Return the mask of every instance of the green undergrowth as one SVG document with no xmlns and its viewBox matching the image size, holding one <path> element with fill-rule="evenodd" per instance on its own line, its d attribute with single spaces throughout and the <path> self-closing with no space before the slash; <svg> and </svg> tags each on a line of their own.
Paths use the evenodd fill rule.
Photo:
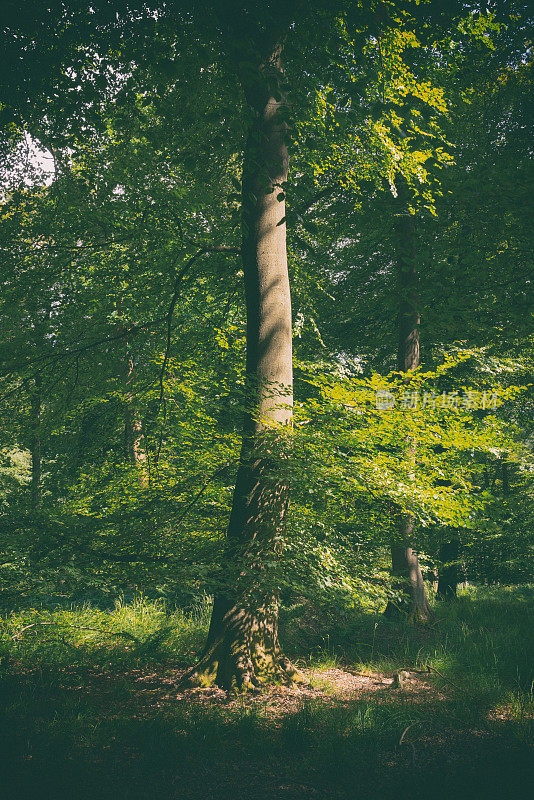
<svg viewBox="0 0 534 800">
<path fill-rule="evenodd" d="M 5 616 L 0 625 L 0 652 L 5 662 L 11 662 L 22 668 L 52 668 L 63 667 L 78 668 L 100 666 L 123 668 L 128 665 L 137 666 L 171 661 L 177 666 L 189 664 L 201 646 L 208 627 L 212 600 L 206 596 L 199 599 L 187 612 L 169 609 L 163 601 L 147 601 L 141 596 L 129 603 L 118 600 L 112 610 L 107 611 L 94 608 L 87 604 L 54 610 L 33 608 Z"/>
<path fill-rule="evenodd" d="M 532 692 L 534 596 L 533 587 L 470 590 L 455 603 L 436 604 L 434 620 L 426 627 L 389 623 L 377 614 L 355 617 L 331 612 L 292 614 L 282 622 L 282 635 L 288 651 L 301 666 L 313 666 L 316 685 L 326 690 L 321 697 L 302 696 L 286 713 L 273 718 L 268 697 L 245 698 L 233 704 L 172 700 L 177 691 L 172 672 L 191 663 L 205 636 L 210 612 L 209 598 L 203 598 L 186 613 L 141 598 L 108 611 L 85 607 L 50 611 L 35 609 L 4 616 L 0 630 L 0 734 L 7 789 L 6 800 L 62 800 L 210 798 L 343 798 L 417 798 L 530 796 L 528 788 L 532 779 Z M 338 701 L 327 677 L 331 668 L 372 675 L 389 674 L 400 667 L 424 669 L 427 665 L 434 669 L 430 681 L 443 690 L 441 695 L 411 695 L 409 690 L 386 689 Z"/>
<path fill-rule="evenodd" d="M 505 706 L 507 723 L 516 736 L 532 741 L 534 737 L 533 713 L 534 707 L 534 585 L 525 585 L 518 587 L 473 587 L 463 591 L 455 602 L 434 603 L 434 616 L 427 625 L 414 625 L 409 622 L 392 622 L 380 615 L 361 615 L 352 619 L 327 613 L 292 619 L 288 625 L 287 638 L 295 656 L 308 646 L 307 664 L 317 671 L 344 667 L 356 672 L 390 674 L 400 669 L 430 670 L 431 682 L 457 700 L 460 711 L 477 719 L 484 719 L 493 709 L 497 715 Z"/>
</svg>

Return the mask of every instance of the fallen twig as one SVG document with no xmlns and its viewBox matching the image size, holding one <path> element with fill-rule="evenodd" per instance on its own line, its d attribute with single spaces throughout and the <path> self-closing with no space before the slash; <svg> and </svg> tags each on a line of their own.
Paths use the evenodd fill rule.
<svg viewBox="0 0 534 800">
<path fill-rule="evenodd" d="M 422 721 L 415 721 L 406 727 L 401 736 L 399 740 L 398 746 L 402 745 L 406 734 L 412 727 L 419 724 L 419 725 L 423 724 Z"/>
<path fill-rule="evenodd" d="M 468 692 L 457 684 L 452 681 L 435 668 L 427 664 L 427 672 L 433 672 L 437 674 L 444 680 L 461 692 L 467 695 L 470 693 Z"/>
</svg>

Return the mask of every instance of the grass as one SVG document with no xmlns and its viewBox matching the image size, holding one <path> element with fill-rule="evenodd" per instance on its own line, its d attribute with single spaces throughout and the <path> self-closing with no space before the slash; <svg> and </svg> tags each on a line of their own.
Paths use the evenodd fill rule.
<svg viewBox="0 0 534 800">
<path fill-rule="evenodd" d="M 25 610 L 8 616 L 0 625 L 0 653 L 4 660 L 12 661 L 23 667 L 32 667 L 91 666 L 105 665 L 112 668 L 141 663 L 162 663 L 170 659 L 178 665 L 187 665 L 198 651 L 206 634 L 211 608 L 210 598 L 203 596 L 188 614 L 178 610 L 170 612 L 163 602 L 148 602 L 140 597 L 128 604 L 118 600 L 113 611 L 103 611 L 86 604 L 81 607 L 61 608 L 55 611 L 40 609 Z"/>
<path fill-rule="evenodd" d="M 345 664 L 355 671 L 392 673 L 400 669 L 432 669 L 435 684 L 470 699 L 469 706 L 475 705 L 481 710 L 498 703 L 506 704 L 509 714 L 523 724 L 517 727 L 517 735 L 531 740 L 534 733 L 528 714 L 533 712 L 534 664 L 534 586 L 467 589 L 454 603 L 438 603 L 435 607 L 435 616 L 428 626 L 394 623 L 379 615 L 356 616 L 340 625 L 334 618 L 322 628 L 316 626 L 312 632 L 302 629 L 298 620 L 293 622 L 289 632 L 290 643 L 297 643 L 298 650 L 305 649 L 304 638 L 312 639 L 313 655 L 307 662 L 317 670 Z"/>
<path fill-rule="evenodd" d="M 5 800 L 95 800 L 240 798 L 368 798 L 530 797 L 534 772 L 532 768 L 533 743 L 534 587 L 502 588 L 466 592 L 455 604 L 439 604 L 430 628 L 396 625 L 374 615 L 338 618 L 324 613 L 316 620 L 292 619 L 281 632 L 293 657 L 313 668 L 314 680 L 325 694 L 303 697 L 284 714 L 272 716 L 268 697 L 234 702 L 205 702 L 200 694 L 175 701 L 175 674 L 191 662 L 206 633 L 210 603 L 205 597 L 187 614 L 141 599 L 106 612 L 89 607 L 53 610 L 33 609 L 7 616 L 0 624 L 0 730 Z M 424 695 L 381 688 L 354 697 L 338 698 L 329 682 L 330 671 L 345 669 L 378 677 L 400 668 L 433 667 L 432 684 L 442 691 Z"/>
</svg>

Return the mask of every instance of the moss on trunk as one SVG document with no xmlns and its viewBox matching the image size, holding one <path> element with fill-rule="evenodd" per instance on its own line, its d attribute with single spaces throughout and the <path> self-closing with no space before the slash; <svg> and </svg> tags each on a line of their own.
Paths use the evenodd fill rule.
<svg viewBox="0 0 534 800">
<path fill-rule="evenodd" d="M 224 689 L 236 693 L 250 691 L 272 682 L 291 684 L 306 683 L 305 679 L 283 654 L 278 643 L 278 603 L 274 597 L 262 603 L 254 602 L 248 607 L 233 604 L 228 598 L 218 596 L 213 614 L 216 624 L 212 625 L 205 649 L 197 664 L 183 677 L 183 686 L 206 688 L 215 684 Z"/>
</svg>

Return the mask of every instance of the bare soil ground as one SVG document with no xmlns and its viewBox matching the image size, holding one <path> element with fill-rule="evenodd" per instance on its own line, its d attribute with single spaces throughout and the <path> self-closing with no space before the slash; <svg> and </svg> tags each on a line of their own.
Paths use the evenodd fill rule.
<svg viewBox="0 0 534 800">
<path fill-rule="evenodd" d="M 298 712 L 304 703 L 314 701 L 333 706 L 346 705 L 371 695 L 384 694 L 390 699 L 398 695 L 404 700 L 409 696 L 411 702 L 419 703 L 428 700 L 445 700 L 445 695 L 431 684 L 425 675 L 412 672 L 401 689 L 394 688 L 394 677 L 378 673 L 355 673 L 339 668 L 317 670 L 304 668 L 300 671 L 311 682 L 309 686 L 295 688 L 279 685 L 254 694 L 233 697 L 219 688 L 178 690 L 182 670 L 148 673 L 142 672 L 134 679 L 138 698 L 142 706 L 146 700 L 152 708 L 154 701 L 160 706 L 179 703 L 202 706 L 219 707 L 229 710 L 259 709 L 266 718 L 273 719 Z"/>
</svg>

